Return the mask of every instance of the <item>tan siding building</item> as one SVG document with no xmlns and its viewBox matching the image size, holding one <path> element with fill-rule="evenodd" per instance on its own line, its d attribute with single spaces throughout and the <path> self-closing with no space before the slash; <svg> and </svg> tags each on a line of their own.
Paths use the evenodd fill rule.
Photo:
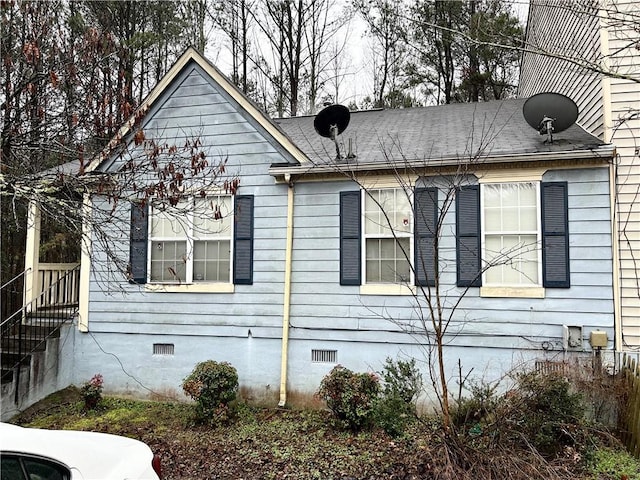
<svg viewBox="0 0 640 480">
<path fill-rule="evenodd" d="M 613 278 L 617 296 L 616 309 L 617 330 L 616 349 L 640 349 L 640 64 L 640 4 L 635 0 L 531 0 L 527 29 L 527 42 L 522 61 L 519 95 L 523 97 L 546 91 L 562 93 L 573 99 L 579 108 L 578 122 L 586 129 L 604 141 L 615 144 L 618 155 L 616 165 L 612 166 L 612 174 L 615 178 L 616 198 L 615 211 L 618 240 L 616 253 L 619 274 Z"/>
</svg>

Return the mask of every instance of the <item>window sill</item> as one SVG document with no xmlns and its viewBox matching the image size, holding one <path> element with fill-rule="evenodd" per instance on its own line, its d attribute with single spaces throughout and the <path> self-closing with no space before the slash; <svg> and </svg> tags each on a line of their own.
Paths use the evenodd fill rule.
<svg viewBox="0 0 640 480">
<path fill-rule="evenodd" d="M 230 283 L 206 283 L 184 284 L 155 284 L 145 284 L 145 291 L 152 292 L 186 293 L 233 293 L 235 285 Z"/>
<path fill-rule="evenodd" d="M 410 295 L 414 296 L 416 292 L 415 287 L 407 285 L 397 284 L 366 284 L 360 286 L 360 295 L 391 295 L 395 296 Z"/>
<path fill-rule="evenodd" d="M 499 298 L 545 298 L 545 287 L 480 287 L 480 297 Z"/>
</svg>

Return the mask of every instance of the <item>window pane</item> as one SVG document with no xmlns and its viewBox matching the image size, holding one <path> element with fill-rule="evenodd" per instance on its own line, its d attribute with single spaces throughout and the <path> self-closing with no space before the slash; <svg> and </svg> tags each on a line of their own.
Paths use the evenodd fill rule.
<svg viewBox="0 0 640 480">
<path fill-rule="evenodd" d="M 382 233 L 387 226 L 387 222 L 377 202 L 380 202 L 381 206 L 384 199 L 381 199 L 381 191 L 377 190 L 373 190 L 365 193 L 365 233 L 376 234 Z"/>
<path fill-rule="evenodd" d="M 228 282 L 230 278 L 230 241 L 208 240 L 210 241 L 198 241 L 194 243 L 194 261 L 193 265 L 194 277 L 194 282 L 202 281 L 211 282 Z"/>
<path fill-rule="evenodd" d="M 487 284 L 510 286 L 534 285 L 538 284 L 538 248 L 536 244 L 536 236 L 503 235 L 505 236 L 485 236 L 485 260 L 490 267 L 486 270 L 485 279 Z"/>
<path fill-rule="evenodd" d="M 518 184 L 503 184 L 499 186 L 501 191 L 501 198 L 502 206 L 519 206 L 519 191 L 520 189 Z"/>
<path fill-rule="evenodd" d="M 187 245 L 185 241 L 166 241 L 162 242 L 156 241 L 151 244 L 151 281 L 168 282 L 182 282 L 186 280 Z"/>
<path fill-rule="evenodd" d="M 396 232 L 405 232 L 409 233 L 411 230 L 411 215 L 412 215 L 410 202 L 406 192 L 402 189 L 396 189 L 395 192 L 396 199 L 394 211 L 394 220 L 393 227 Z"/>
<path fill-rule="evenodd" d="M 403 247 L 408 256 L 409 252 L 410 240 L 407 238 L 397 239 L 384 239 L 367 239 L 366 244 L 366 281 L 369 283 L 401 283 L 408 282 L 410 278 L 410 264 L 402 250 Z"/>
<path fill-rule="evenodd" d="M 152 206 L 151 213 L 151 236 L 165 238 L 186 238 L 190 230 L 186 213 L 189 211 L 190 203 L 181 202 L 175 207 L 169 207 L 164 210 L 158 206 Z"/>
<path fill-rule="evenodd" d="M 365 195 L 365 233 L 371 235 L 382 234 L 380 235 L 392 236 L 394 229 L 396 233 L 402 232 L 407 233 L 411 233 L 411 225 L 412 211 L 410 201 L 406 193 L 403 189 L 386 189 L 384 190 L 374 190 L 368 191 Z"/>
<path fill-rule="evenodd" d="M 194 223 L 194 235 L 197 237 L 210 237 L 215 236 L 226 237 L 230 237 L 232 224 L 231 199 L 229 196 L 212 196 L 214 197 L 199 198 L 195 200 Z"/>
<path fill-rule="evenodd" d="M 18 458 L 14 457 L 8 457 L 2 456 L 1 460 L 0 471 L 2 474 L 2 480 L 24 480 L 25 478 Z"/>
<path fill-rule="evenodd" d="M 485 209 L 484 221 L 485 223 L 485 232 L 498 232 L 502 231 L 502 224 L 501 213 L 499 209 Z"/>
<path fill-rule="evenodd" d="M 516 232 L 520 230 L 520 210 L 516 207 L 504 207 L 501 212 L 502 220 L 502 224 L 499 230 L 509 232 Z"/>
<path fill-rule="evenodd" d="M 24 459 L 24 465 L 31 479 L 63 480 L 68 478 L 66 473 L 59 467 L 48 462 L 34 459 Z"/>
<path fill-rule="evenodd" d="M 366 282 L 371 283 L 375 283 L 380 282 L 380 263 L 378 259 L 373 260 L 366 260 Z"/>
<path fill-rule="evenodd" d="M 531 182 L 523 183 L 483 185 L 483 202 L 484 228 L 483 232 L 484 250 L 483 261 L 491 267 L 486 271 L 484 276 L 486 285 L 514 286 L 539 285 L 538 270 L 539 255 L 538 232 L 537 185 Z"/>
<path fill-rule="evenodd" d="M 519 205 L 524 206 L 530 206 L 535 207 L 537 203 L 537 199 L 536 195 L 537 191 L 535 183 L 520 183 L 519 186 Z"/>
<path fill-rule="evenodd" d="M 483 189 L 484 195 L 484 204 L 485 208 L 500 208 L 502 204 L 501 201 L 500 190 L 500 185 L 496 185 L 486 184 Z"/>
<path fill-rule="evenodd" d="M 396 277 L 395 267 L 395 263 L 392 259 L 391 261 L 387 260 L 380 260 L 380 276 L 379 283 L 395 283 Z"/>
<path fill-rule="evenodd" d="M 520 229 L 523 231 L 536 231 L 538 227 L 537 226 L 537 210 L 535 206 L 531 207 L 524 207 L 520 209 Z"/>
</svg>

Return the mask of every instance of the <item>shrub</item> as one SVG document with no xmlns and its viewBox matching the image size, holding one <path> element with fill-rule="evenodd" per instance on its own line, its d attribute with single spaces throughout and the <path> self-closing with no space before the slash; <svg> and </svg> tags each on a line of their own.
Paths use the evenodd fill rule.
<svg viewBox="0 0 640 480">
<path fill-rule="evenodd" d="M 604 448 L 591 453 L 591 457 L 587 462 L 587 468 L 593 479 L 617 479 L 640 480 L 640 460 L 636 459 L 627 452 L 622 449 Z"/>
<path fill-rule="evenodd" d="M 517 379 L 517 389 L 510 392 L 507 403 L 508 411 L 505 416 L 507 421 L 511 421 L 518 429 L 539 452 L 546 455 L 555 455 L 565 447 L 574 444 L 570 432 L 580 425 L 584 416 L 584 407 L 581 395 L 572 391 L 569 381 L 557 374 L 542 374 L 534 372 L 520 374 Z"/>
<path fill-rule="evenodd" d="M 210 360 L 197 364 L 191 374 L 183 380 L 182 387 L 185 393 L 196 402 L 196 418 L 199 422 L 212 423 L 219 423 L 228 420 L 233 414 L 230 404 L 236 397 L 238 389 L 238 377 L 236 369 L 229 363 Z"/>
<path fill-rule="evenodd" d="M 372 373 L 355 373 L 339 364 L 330 371 L 322 380 L 317 395 L 326 402 L 327 406 L 337 419 L 348 429 L 355 431 L 371 425 L 375 405 L 380 389 L 378 377 Z"/>
<path fill-rule="evenodd" d="M 469 388 L 471 395 L 460 399 L 452 410 L 451 415 L 451 419 L 454 426 L 459 427 L 475 427 L 489 416 L 493 414 L 501 401 L 496 395 L 497 384 L 492 385 L 482 382 L 478 383 L 472 383 Z"/>
<path fill-rule="evenodd" d="M 104 380 L 102 374 L 95 374 L 91 379 L 83 384 L 80 389 L 80 392 L 84 402 L 85 409 L 95 409 L 102 398 L 102 393 Z"/>
<path fill-rule="evenodd" d="M 416 410 L 415 401 L 422 387 L 422 377 L 415 364 L 415 358 L 408 361 L 397 361 L 387 358 L 382 371 L 380 375 L 384 382 L 384 388 L 381 396 L 376 403 L 374 416 L 376 424 L 391 436 L 397 437 L 403 434 L 408 424 L 415 418 Z"/>
<path fill-rule="evenodd" d="M 422 376 L 417 368 L 415 358 L 408 361 L 394 361 L 390 358 L 387 358 L 384 365 L 381 374 L 384 384 L 384 389 L 383 394 L 386 396 L 397 397 L 405 402 L 405 403 L 415 405 L 415 401 L 422 388 Z"/>
</svg>

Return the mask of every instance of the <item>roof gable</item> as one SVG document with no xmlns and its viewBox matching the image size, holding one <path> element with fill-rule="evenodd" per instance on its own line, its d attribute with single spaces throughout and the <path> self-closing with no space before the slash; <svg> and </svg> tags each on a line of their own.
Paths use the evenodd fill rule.
<svg viewBox="0 0 640 480">
<path fill-rule="evenodd" d="M 125 123 L 103 151 L 92 160 L 86 171 L 98 170 L 107 171 L 113 168 L 116 153 L 123 146 L 131 143 L 137 124 L 141 125 L 145 132 L 167 141 L 183 139 L 186 131 L 192 132 L 205 125 L 215 125 L 217 141 L 224 142 L 224 136 L 239 133 L 250 134 L 250 130 L 257 132 L 294 165 L 308 161 L 305 155 L 284 133 L 278 126 L 228 80 L 221 72 L 194 49 L 190 47 L 176 62 L 170 70 L 149 94 L 137 110 Z M 228 115 L 223 119 L 214 117 L 222 114 Z M 217 147 L 214 139 L 212 147 Z"/>
</svg>

